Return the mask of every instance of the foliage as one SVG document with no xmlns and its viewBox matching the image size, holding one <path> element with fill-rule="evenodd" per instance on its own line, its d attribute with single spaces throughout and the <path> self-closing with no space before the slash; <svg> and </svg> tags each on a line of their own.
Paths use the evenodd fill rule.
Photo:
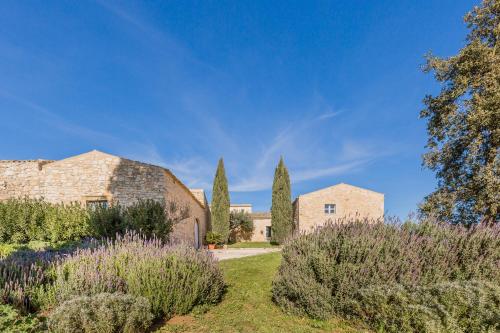
<svg viewBox="0 0 500 333">
<path fill-rule="evenodd" d="M 126 333 L 143 332 L 150 326 L 153 318 L 148 300 L 143 297 L 135 297 L 130 295 L 102 293 L 89 297 L 84 296 L 72 299 L 63 303 L 51 313 L 48 324 L 50 332 L 59 333 L 72 333 L 76 332 L 89 333 L 99 332 L 100 333 L 109 333 L 122 332 Z"/>
<path fill-rule="evenodd" d="M 117 234 L 122 234 L 126 230 L 126 226 L 123 215 L 123 210 L 121 206 L 117 204 L 108 206 L 101 205 L 97 205 L 89 209 L 89 214 L 90 224 L 92 228 L 92 233 L 94 237 L 104 236 L 105 237 L 113 237 Z"/>
<path fill-rule="evenodd" d="M 284 242 L 286 238 L 292 234 L 294 228 L 293 219 L 293 215 L 291 199 L 291 189 L 288 171 L 284 163 L 283 158 L 281 158 L 278 165 L 275 170 L 272 192 L 271 223 L 272 232 L 271 237 L 273 243 L 280 244 Z"/>
<path fill-rule="evenodd" d="M 230 236 L 229 238 L 231 243 L 234 243 L 240 240 L 250 240 L 252 236 L 254 229 L 253 221 L 249 213 L 242 211 L 237 211 L 235 212 L 230 212 Z"/>
<path fill-rule="evenodd" d="M 222 235 L 223 241 L 225 243 L 229 236 L 229 214 L 230 202 L 227 179 L 225 173 L 223 159 L 221 158 L 218 163 L 213 185 L 211 208 L 211 219 L 213 231 Z"/>
<path fill-rule="evenodd" d="M 457 55 L 444 59 L 429 55 L 427 59 L 426 72 L 434 72 L 436 80 L 442 84 L 441 92 L 436 96 L 427 96 L 424 100 L 426 107 L 421 113 L 421 117 L 427 119 L 427 130 L 429 137 L 427 144 L 428 151 L 424 156 L 424 165 L 436 172 L 439 180 L 437 190 L 426 197 L 420 208 L 423 215 L 436 217 L 446 222 L 471 224 L 481 221 L 498 222 L 500 217 L 500 84 L 500 0 L 483 0 L 482 5 L 474 9 L 464 18 L 470 30 L 465 47 Z"/>
<path fill-rule="evenodd" d="M 177 314 L 184 314 L 191 310 L 194 306 L 215 303 L 219 301 L 224 289 L 224 282 L 220 271 L 215 261 L 210 254 L 185 246 L 169 246 L 157 239 L 148 240 L 138 234 L 128 233 L 123 236 L 119 236 L 114 240 L 108 240 L 96 247 L 78 250 L 57 266 L 55 282 L 51 292 L 54 296 L 57 303 L 65 301 L 77 296 L 88 296 L 106 292 L 110 293 L 121 292 L 144 297 L 148 299 L 151 305 L 153 314 L 157 317 L 164 316 L 168 317 Z"/>
<path fill-rule="evenodd" d="M 349 315 L 362 319 L 378 331 L 398 333 L 429 333 L 433 332 L 482 333 L 497 332 L 500 328 L 500 286 L 489 283 L 474 281 L 458 281 L 454 282 L 444 282 L 422 287 L 406 288 L 398 284 L 390 285 L 383 284 L 361 289 L 355 295 L 349 307 Z"/>
<path fill-rule="evenodd" d="M 95 246 L 93 242 L 71 243 L 62 243 L 55 246 L 43 246 L 39 243 L 31 243 L 17 248 L 6 257 L 0 260 L 0 303 L 11 304 L 23 313 L 31 312 L 39 310 L 49 302 L 46 292 L 53 280 L 53 270 L 57 262 L 76 249 L 76 246 L 83 247 Z"/>
<path fill-rule="evenodd" d="M 182 206 L 173 200 L 166 203 L 152 200 L 139 200 L 127 207 L 121 206 L 117 203 L 108 207 L 100 206 L 86 208 L 77 203 L 65 204 L 52 204 L 42 200 L 23 198 L 25 199 L 11 199 L 0 202 L 0 243 L 25 244 L 31 241 L 48 241 L 52 243 L 73 241 L 77 241 L 87 237 L 113 237 L 118 233 L 122 234 L 129 230 L 140 231 L 148 237 L 155 236 L 167 241 L 175 224 L 189 216 L 189 210 L 187 206 Z"/>
<path fill-rule="evenodd" d="M 29 315 L 25 316 L 20 313 L 10 305 L 4 305 L 0 304 L 0 331 L 6 333 L 25 333 L 38 332 L 43 329 L 43 322 L 35 315 Z"/>
<path fill-rule="evenodd" d="M 150 200 L 139 200 L 132 205 L 125 208 L 123 213 L 125 222 L 126 230 L 132 230 L 139 231 L 145 236 L 149 238 L 154 236 L 163 240 L 168 240 L 170 235 L 173 230 L 174 225 L 187 218 L 190 216 L 190 211 L 188 206 L 183 206 L 175 201 L 169 201 L 166 203 L 148 199 Z"/>
<path fill-rule="evenodd" d="M 372 286 L 399 284 L 405 287 L 427 286 L 436 283 L 452 281 L 485 280 L 500 285 L 500 225 L 488 226 L 482 224 L 466 228 L 458 225 L 440 224 L 423 221 L 419 224 L 396 225 L 364 221 L 340 221 L 336 224 L 330 223 L 310 234 L 302 235 L 290 241 L 283 249 L 283 260 L 273 285 L 273 297 L 276 303 L 286 310 L 316 318 L 327 318 L 335 314 L 345 314 L 351 301 L 358 290 Z"/>
<path fill-rule="evenodd" d="M 281 254 L 277 252 L 263 255 L 221 261 L 220 265 L 224 273 L 224 277 L 228 285 L 228 290 L 220 304 L 209 309 L 207 313 L 199 314 L 195 313 L 175 319 L 165 324 L 157 333 L 173 332 L 200 333 L 210 332 L 229 333 L 239 332 L 244 333 L 253 333 L 257 332 L 266 333 L 288 332 L 299 333 L 340 333 L 369 332 L 354 324 L 338 319 L 331 319 L 327 321 L 323 321 L 289 315 L 285 313 L 271 301 L 271 284 L 280 263 Z"/>
<path fill-rule="evenodd" d="M 224 241 L 222 235 L 216 232 L 210 231 L 206 233 L 206 242 L 209 244 L 222 244 Z"/>
<path fill-rule="evenodd" d="M 0 201 L 0 242 L 5 243 L 26 243 L 33 240 L 58 242 L 59 241 L 77 240 L 90 235 L 90 227 L 86 210 L 77 203 L 67 205 L 59 204 L 50 204 L 41 200 L 23 198 L 25 199 L 11 199 L 4 201 Z"/>
</svg>

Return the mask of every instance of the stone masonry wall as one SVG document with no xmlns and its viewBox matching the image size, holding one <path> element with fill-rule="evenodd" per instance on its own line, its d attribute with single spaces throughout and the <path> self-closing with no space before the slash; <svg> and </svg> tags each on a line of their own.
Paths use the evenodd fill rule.
<svg viewBox="0 0 500 333">
<path fill-rule="evenodd" d="M 299 231 L 310 231 L 316 227 L 323 225 L 326 221 L 331 220 L 357 218 L 366 218 L 374 220 L 382 218 L 384 214 L 384 195 L 376 192 L 353 186 L 346 184 L 340 184 L 331 187 L 306 194 L 298 197 L 294 205 L 294 217 L 298 223 Z M 333 214 L 326 214 L 324 208 L 324 204 L 336 204 L 336 212 Z"/>
<path fill-rule="evenodd" d="M 251 240 L 253 242 L 263 242 L 270 241 L 270 239 L 266 238 L 266 227 L 271 226 L 271 219 L 269 218 L 255 218 L 253 219 L 254 231 Z"/>
<path fill-rule="evenodd" d="M 16 197 L 27 197 L 39 198 L 42 194 L 40 184 L 40 172 L 44 165 L 52 161 L 38 160 L 33 160 L 31 161 L 0 161 L 0 200 Z"/>
<path fill-rule="evenodd" d="M 0 161 L 0 200 L 15 197 L 43 198 L 52 203 L 62 203 L 79 202 L 84 205 L 87 201 L 98 200 L 105 200 L 127 206 L 140 199 L 171 200 L 177 201 L 181 205 L 188 206 L 191 212 L 191 216 L 174 227 L 173 238 L 194 244 L 194 235 L 195 221 L 199 220 L 199 231 L 200 243 L 204 238 L 208 223 L 206 209 L 178 179 L 166 169 L 160 167 L 126 159 L 96 151 L 53 162 L 40 160 L 34 161 Z"/>
</svg>

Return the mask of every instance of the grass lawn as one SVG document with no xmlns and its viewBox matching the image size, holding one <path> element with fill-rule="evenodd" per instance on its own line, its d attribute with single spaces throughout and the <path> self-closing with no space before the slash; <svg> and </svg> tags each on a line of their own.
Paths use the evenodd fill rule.
<svg viewBox="0 0 500 333">
<path fill-rule="evenodd" d="M 230 244 L 229 243 L 228 248 L 265 248 L 278 247 L 278 245 L 273 245 L 269 242 L 236 242 L 238 243 Z"/>
<path fill-rule="evenodd" d="M 175 317 L 163 326 L 155 331 L 156 333 L 177 332 L 239 332 L 243 333 L 258 332 L 267 332 L 271 333 L 282 332 L 292 332 L 296 333 L 309 332 L 335 332 L 339 333 L 356 332 L 369 332 L 366 330 L 360 329 L 340 320 L 320 321 L 288 315 L 282 312 L 271 300 L 271 284 L 279 264 L 281 256 L 280 252 L 220 262 L 228 287 L 227 292 L 223 300 L 219 305 L 211 307 L 207 313 Z"/>
</svg>

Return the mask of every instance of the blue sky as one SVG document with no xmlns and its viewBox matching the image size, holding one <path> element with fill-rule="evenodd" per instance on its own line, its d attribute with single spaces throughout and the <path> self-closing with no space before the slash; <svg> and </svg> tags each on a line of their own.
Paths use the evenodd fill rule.
<svg viewBox="0 0 500 333">
<path fill-rule="evenodd" d="M 434 174 L 420 166 L 426 140 L 425 121 L 418 118 L 424 94 L 437 92 L 439 87 L 430 76 L 421 72 L 424 54 L 431 50 L 439 56 L 453 55 L 464 43 L 466 32 L 462 17 L 477 1 L 446 0 L 432 1 L 155 1 L 119 2 L 97 1 L 8 1 L 0 2 L 0 159 L 58 159 L 95 149 L 168 167 L 189 186 L 210 189 L 218 157 L 224 157 L 233 202 L 253 203 L 255 210 L 269 210 L 273 171 L 281 154 L 291 173 L 293 196 L 338 183 L 344 182 L 386 193 L 386 213 L 405 217 L 436 186 Z"/>
</svg>

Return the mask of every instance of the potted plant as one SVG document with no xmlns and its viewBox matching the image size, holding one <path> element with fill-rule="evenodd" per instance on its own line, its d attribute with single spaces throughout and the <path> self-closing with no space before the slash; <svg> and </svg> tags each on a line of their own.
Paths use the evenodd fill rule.
<svg viewBox="0 0 500 333">
<path fill-rule="evenodd" d="M 222 235 L 216 232 L 210 231 L 206 233 L 206 241 L 208 244 L 208 249 L 215 249 L 216 245 L 222 243 Z"/>
</svg>

